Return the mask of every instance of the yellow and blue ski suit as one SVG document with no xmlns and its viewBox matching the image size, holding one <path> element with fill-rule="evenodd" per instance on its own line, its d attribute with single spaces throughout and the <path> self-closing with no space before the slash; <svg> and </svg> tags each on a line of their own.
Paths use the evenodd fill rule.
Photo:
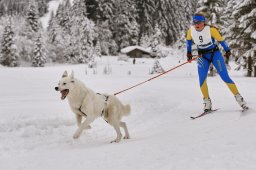
<svg viewBox="0 0 256 170">
<path fill-rule="evenodd" d="M 221 78 L 227 85 L 231 92 L 235 95 L 239 93 L 237 88 L 235 84 L 231 79 L 228 74 L 224 59 L 216 43 L 216 41 L 218 41 L 224 49 L 226 52 L 230 50 L 227 44 L 224 40 L 224 39 L 220 34 L 217 28 L 210 26 L 206 25 L 202 31 L 202 33 L 199 32 L 201 31 L 196 31 L 194 27 L 195 26 L 191 26 L 187 33 L 186 40 L 187 38 L 187 52 L 191 53 L 192 49 L 192 42 L 194 42 L 197 46 L 198 51 L 199 55 L 198 62 L 198 72 L 201 91 L 205 99 L 209 98 L 209 95 L 207 83 L 207 76 L 210 64 L 213 63 L 213 64 Z M 205 43 L 203 42 L 206 41 Z"/>
</svg>

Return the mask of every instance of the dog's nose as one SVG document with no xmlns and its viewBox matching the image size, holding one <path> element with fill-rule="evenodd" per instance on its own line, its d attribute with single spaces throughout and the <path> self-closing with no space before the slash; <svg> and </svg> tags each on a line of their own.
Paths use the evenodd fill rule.
<svg viewBox="0 0 256 170">
<path fill-rule="evenodd" d="M 57 87 L 55 87 L 55 90 L 58 91 L 60 89 Z"/>
</svg>

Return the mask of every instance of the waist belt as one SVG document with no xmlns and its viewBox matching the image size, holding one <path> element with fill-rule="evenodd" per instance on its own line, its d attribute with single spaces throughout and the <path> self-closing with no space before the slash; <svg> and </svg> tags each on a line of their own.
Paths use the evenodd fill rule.
<svg viewBox="0 0 256 170">
<path fill-rule="evenodd" d="M 199 56 L 200 55 L 205 59 L 211 63 L 213 59 L 214 55 L 214 52 L 219 50 L 218 46 L 217 45 L 211 49 L 199 49 L 198 52 Z M 205 57 L 204 58 L 204 54 L 208 54 L 211 53 L 211 55 L 210 59 L 209 59 Z"/>
</svg>

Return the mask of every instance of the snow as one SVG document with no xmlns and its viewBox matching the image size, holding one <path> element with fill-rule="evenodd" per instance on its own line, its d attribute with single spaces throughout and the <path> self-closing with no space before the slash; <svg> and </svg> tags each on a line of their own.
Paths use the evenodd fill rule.
<svg viewBox="0 0 256 170">
<path fill-rule="evenodd" d="M 255 110 L 256 106 L 256 92 L 255 87 L 256 79 L 244 77 L 240 72 L 230 71 L 230 75 L 237 85 L 241 93 L 251 108 L 247 113 L 243 113 L 228 89 L 218 76 L 208 78 L 209 89 L 214 108 L 221 108 L 212 115 L 208 115 L 197 120 L 190 120 L 189 117 L 200 113 L 203 106 L 197 76 L 196 63 L 187 64 L 169 73 L 140 86 L 120 94 L 117 96 L 125 103 L 130 103 L 132 107 L 132 112 L 130 116 L 124 118 L 130 132 L 131 140 L 123 140 L 119 143 L 109 143 L 115 136 L 115 131 L 101 117 L 91 124 L 92 128 L 81 135 L 78 140 L 74 140 L 72 136 L 76 129 L 75 118 L 68 105 L 67 100 L 60 100 L 60 94 L 54 90 L 64 70 L 74 70 L 75 76 L 84 82 L 87 86 L 100 93 L 106 92 L 112 94 L 150 78 L 148 71 L 153 65 L 154 59 L 137 59 L 136 65 L 132 64 L 132 58 L 128 62 L 117 61 L 117 57 L 103 57 L 97 59 L 97 73 L 95 76 L 89 68 L 85 76 L 86 65 L 48 65 L 43 68 L 22 67 L 14 68 L 0 67 L 1 86 L 0 91 L 0 169 L 17 170 L 54 170 L 58 169 L 67 170 L 73 169 L 77 170 L 88 169 L 122 170 L 141 169 L 153 170 L 157 169 L 166 170 L 256 170 L 256 130 L 255 126 L 256 118 Z M 174 51 L 173 55 L 159 60 L 165 71 L 180 64 L 177 56 L 183 55 Z M 106 64 L 112 68 L 112 74 L 102 74 Z"/>
</svg>

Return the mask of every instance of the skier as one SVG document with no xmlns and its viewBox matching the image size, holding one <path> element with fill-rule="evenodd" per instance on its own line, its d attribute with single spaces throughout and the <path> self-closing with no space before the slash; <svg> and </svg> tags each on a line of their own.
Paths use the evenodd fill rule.
<svg viewBox="0 0 256 170">
<path fill-rule="evenodd" d="M 193 16 L 193 24 L 187 32 L 187 37 L 186 35 L 187 43 L 187 58 L 189 62 L 193 58 L 192 52 L 192 41 L 197 45 L 198 55 L 199 56 L 198 61 L 198 72 L 201 91 L 203 95 L 204 105 L 204 112 L 209 112 L 212 108 L 212 104 L 211 100 L 209 96 L 207 82 L 207 75 L 209 67 L 212 62 L 218 72 L 222 80 L 226 83 L 228 87 L 234 95 L 236 100 L 243 110 L 248 109 L 246 102 L 240 94 L 235 84 L 231 79 L 228 74 L 224 59 L 216 42 L 217 41 L 219 42 L 226 52 L 224 56 L 228 59 L 231 54 L 229 47 L 220 34 L 217 28 L 206 24 L 206 19 L 204 15 L 200 13 L 198 13 Z"/>
</svg>

